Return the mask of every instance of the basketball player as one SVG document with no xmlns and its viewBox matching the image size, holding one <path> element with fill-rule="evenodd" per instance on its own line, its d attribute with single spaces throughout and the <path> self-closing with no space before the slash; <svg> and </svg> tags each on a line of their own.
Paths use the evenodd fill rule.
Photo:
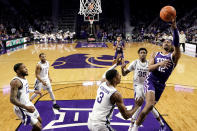
<svg viewBox="0 0 197 131">
<path fill-rule="evenodd" d="M 140 101 L 137 103 L 143 103 L 144 99 L 145 99 L 144 90 L 144 82 L 146 77 L 148 73 L 148 61 L 146 59 L 147 53 L 147 49 L 145 48 L 141 48 L 138 50 L 139 58 L 139 59 L 133 61 L 129 66 L 127 70 L 125 70 L 125 68 L 126 64 L 122 65 L 122 75 L 125 76 L 132 71 L 134 71 L 134 77 L 133 82 L 134 92 L 135 101 Z M 135 121 L 136 120 L 138 115 L 141 110 L 141 105 L 138 105 L 139 108 L 137 110 L 134 114 L 131 119 L 131 124 L 128 131 L 132 131 L 131 130 Z M 159 122 L 161 126 L 164 126 L 164 124 L 162 120 L 161 120 L 158 112 L 157 112 L 155 108 L 153 108 L 152 112 L 155 117 Z"/>
<path fill-rule="evenodd" d="M 165 88 L 165 84 L 175 67 L 176 66 L 181 55 L 180 50 L 179 41 L 179 37 L 178 30 L 176 25 L 176 21 L 175 19 L 172 20 L 173 40 L 173 41 L 166 39 L 163 43 L 162 48 L 163 46 L 163 51 L 161 52 L 153 53 L 152 57 L 150 58 L 148 70 L 150 72 L 145 81 L 145 86 L 144 84 L 146 96 L 146 104 L 144 108 L 140 114 L 138 118 L 134 124 L 132 131 L 138 131 L 138 128 L 142 123 L 145 119 L 145 118 L 148 114 L 153 108 L 156 103 L 157 103 Z M 174 46 L 174 50 L 171 54 L 171 49 L 173 45 Z M 172 42 L 172 46 L 171 44 Z"/>
<path fill-rule="evenodd" d="M 33 104 L 34 103 L 30 102 L 29 95 L 30 92 L 33 92 L 37 94 L 41 94 L 39 91 L 31 90 L 29 88 L 28 82 L 26 78 L 24 77 L 28 75 L 28 71 L 26 67 L 23 63 L 19 63 L 14 65 L 14 71 L 16 72 L 17 76 L 13 78 L 10 84 L 11 88 L 10 98 L 10 102 L 14 105 L 14 111 L 15 113 L 25 126 L 26 125 L 30 124 L 33 126 L 32 131 L 41 131 L 42 127 L 41 123 L 42 121 L 37 110 Z"/>
<path fill-rule="evenodd" d="M 36 78 L 37 78 L 35 84 L 35 90 L 37 90 L 41 91 L 41 88 L 45 89 L 44 90 L 46 89 L 50 95 L 51 98 L 53 102 L 53 108 L 58 109 L 59 111 L 60 107 L 57 103 L 56 105 L 56 102 L 55 97 L 53 93 L 51 83 L 52 81 L 49 74 L 49 63 L 50 62 L 46 61 L 46 55 L 43 53 L 42 52 L 39 56 L 39 57 L 41 61 L 39 62 L 38 63 L 36 67 L 36 72 L 35 70 Z M 38 95 L 34 93 L 31 98 L 31 101 Z"/>
<path fill-rule="evenodd" d="M 125 49 L 125 45 L 123 41 L 122 42 L 122 38 L 123 37 L 119 36 L 117 37 L 117 41 L 114 42 L 113 48 L 116 50 L 115 55 L 113 59 L 114 59 L 113 64 L 115 63 L 116 58 L 120 56 L 120 57 L 122 60 L 122 64 L 124 64 L 124 58 L 123 49 Z"/>
<path fill-rule="evenodd" d="M 116 63 L 104 74 L 98 89 L 97 90 L 97 94 L 93 108 L 92 112 L 89 116 L 88 123 L 88 127 L 90 131 L 113 131 L 112 127 L 110 125 L 110 120 L 112 116 L 115 105 L 117 105 L 118 108 L 120 112 L 124 119 L 127 119 L 131 117 L 137 109 L 138 108 L 134 108 L 131 110 L 127 110 L 124 104 L 122 96 L 117 90 L 116 87 L 120 82 L 121 81 L 121 77 L 117 70 L 115 70 L 115 67 L 119 64 L 121 60 L 117 60 L 119 59 L 117 57 Z"/>
</svg>

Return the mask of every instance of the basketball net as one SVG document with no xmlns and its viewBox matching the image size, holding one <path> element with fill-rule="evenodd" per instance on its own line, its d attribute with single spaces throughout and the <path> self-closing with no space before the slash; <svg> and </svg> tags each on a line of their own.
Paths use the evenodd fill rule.
<svg viewBox="0 0 197 131">
<path fill-rule="evenodd" d="M 91 25 L 93 24 L 94 20 L 95 19 L 90 19 L 89 17 L 89 21 Z"/>
<path fill-rule="evenodd" d="M 93 15 L 98 14 L 102 13 L 101 6 L 101 0 L 80 0 L 80 7 L 79 14 L 82 15 L 87 16 L 92 15 L 95 16 Z"/>
</svg>

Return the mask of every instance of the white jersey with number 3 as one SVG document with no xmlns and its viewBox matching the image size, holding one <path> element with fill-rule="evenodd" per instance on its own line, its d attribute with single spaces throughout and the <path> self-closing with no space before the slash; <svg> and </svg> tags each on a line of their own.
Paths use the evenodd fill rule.
<svg viewBox="0 0 197 131">
<path fill-rule="evenodd" d="M 138 84 L 142 85 L 143 85 L 147 75 L 148 75 L 148 61 L 142 63 L 139 59 L 135 60 L 129 65 L 129 66 L 127 70 L 132 71 L 134 71 L 133 82 L 134 85 L 137 85 L 135 84 L 140 85 Z"/>
<path fill-rule="evenodd" d="M 110 98 L 112 95 L 113 94 L 117 91 L 113 86 L 108 86 L 106 82 L 103 82 L 99 87 L 97 90 L 97 94 L 94 105 L 92 112 L 89 117 L 92 122 L 109 122 L 112 116 L 114 107 L 116 106 L 112 104 L 110 100 Z"/>
<path fill-rule="evenodd" d="M 39 64 L 41 68 L 40 74 L 40 78 L 43 79 L 48 79 L 49 77 L 48 76 L 49 66 L 49 62 L 47 61 L 44 63 L 43 64 L 40 60 L 40 62 L 38 62 L 38 66 Z"/>
</svg>

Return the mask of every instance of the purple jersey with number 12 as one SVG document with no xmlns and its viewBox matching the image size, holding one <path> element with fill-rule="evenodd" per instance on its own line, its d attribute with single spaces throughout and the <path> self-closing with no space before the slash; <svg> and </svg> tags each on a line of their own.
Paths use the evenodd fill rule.
<svg viewBox="0 0 197 131">
<path fill-rule="evenodd" d="M 155 70 L 151 72 L 150 72 L 148 76 L 150 80 L 153 79 L 154 81 L 158 81 L 163 84 L 165 84 L 165 83 L 168 79 L 172 72 L 175 66 L 175 65 L 172 59 L 172 53 L 170 53 L 166 55 L 162 54 L 161 52 L 157 52 L 154 59 L 154 64 L 156 64 L 165 60 L 170 60 L 171 62 L 171 66 L 169 67 L 160 67 Z"/>
</svg>

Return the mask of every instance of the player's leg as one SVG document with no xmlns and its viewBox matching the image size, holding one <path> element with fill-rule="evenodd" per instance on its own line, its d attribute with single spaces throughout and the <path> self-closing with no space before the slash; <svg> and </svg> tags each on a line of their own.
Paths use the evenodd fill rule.
<svg viewBox="0 0 197 131">
<path fill-rule="evenodd" d="M 118 54 L 116 50 L 114 57 L 113 58 L 112 66 L 113 65 L 117 62 L 116 61 Z"/>
<path fill-rule="evenodd" d="M 161 118 L 160 117 L 160 116 L 157 110 L 153 107 L 153 108 L 151 112 L 158 121 L 162 127 L 163 125 L 164 127 L 164 124 Z"/>
<path fill-rule="evenodd" d="M 158 102 L 164 90 L 165 85 L 160 84 L 156 84 L 157 88 L 155 88 L 155 102 L 156 100 L 155 104 L 156 104 L 157 100 Z M 160 123 L 161 129 L 164 129 L 165 128 L 165 124 L 164 123 L 160 117 L 160 116 L 156 109 L 153 107 L 152 111 L 151 111 L 154 116 L 158 121 Z"/>
<path fill-rule="evenodd" d="M 37 118 L 40 123 L 42 123 L 42 120 L 40 116 Z"/>
<path fill-rule="evenodd" d="M 33 126 L 32 131 L 41 131 L 42 130 L 42 126 L 40 122 L 38 120 L 37 123 L 32 126 L 32 128 Z"/>
<path fill-rule="evenodd" d="M 146 104 L 144 108 L 141 112 L 132 129 L 132 131 L 138 131 L 138 128 L 142 123 L 145 119 L 149 112 L 153 109 L 155 102 L 155 92 L 151 90 L 149 90 L 146 94 Z"/>
<path fill-rule="evenodd" d="M 58 109 L 59 111 L 60 107 L 56 102 L 54 94 L 52 90 L 52 87 L 49 80 L 47 80 L 47 87 L 46 88 L 48 92 L 49 93 L 51 98 L 53 102 L 53 108 Z"/>
<path fill-rule="evenodd" d="M 182 43 L 183 48 L 183 52 L 185 52 L 185 43 Z"/>
<path fill-rule="evenodd" d="M 122 61 L 121 60 L 123 66 L 124 63 L 125 64 L 124 56 L 123 52 L 121 55 Z"/>
<path fill-rule="evenodd" d="M 139 113 L 140 113 L 142 104 L 143 104 L 144 100 L 144 93 L 143 86 L 138 85 L 134 85 L 134 93 L 135 103 L 135 107 L 137 107 L 138 108 L 134 114 L 132 115 L 131 120 L 131 125 L 129 127 L 128 131 L 131 131 L 132 128 L 134 123 L 135 122 L 137 118 Z"/>
</svg>

